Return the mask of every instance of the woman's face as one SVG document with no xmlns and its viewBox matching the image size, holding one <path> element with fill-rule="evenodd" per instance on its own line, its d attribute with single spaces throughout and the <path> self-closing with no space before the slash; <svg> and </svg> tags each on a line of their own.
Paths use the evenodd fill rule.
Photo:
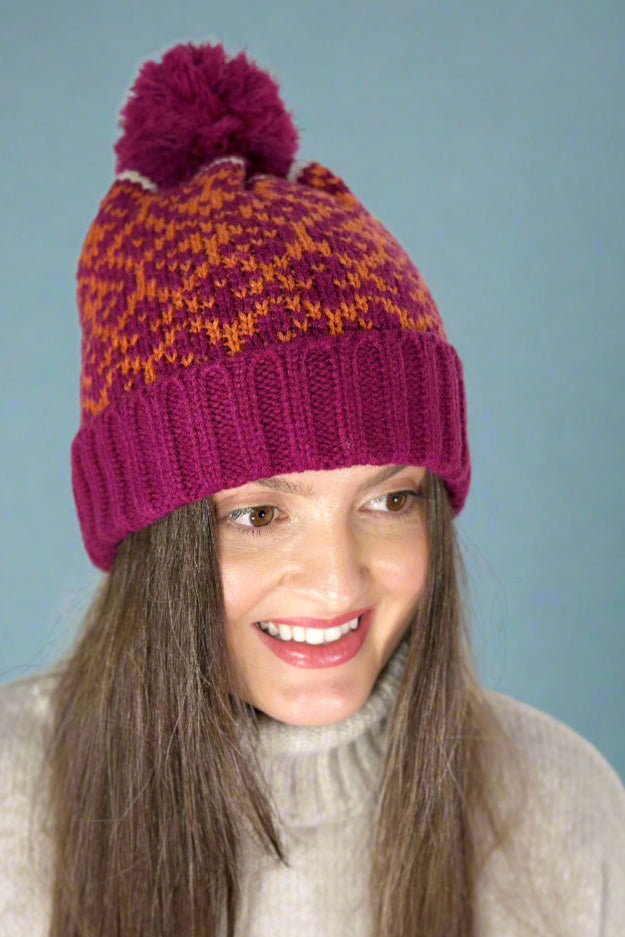
<svg viewBox="0 0 625 937">
<path fill-rule="evenodd" d="M 390 465 L 295 473 L 263 480 L 219 492 L 213 499 L 218 523 L 228 642 L 235 664 L 238 695 L 271 717 L 291 724 L 312 726 L 331 723 L 349 717 L 365 703 L 380 673 L 404 635 L 425 583 L 428 551 L 422 490 L 426 473 L 425 468 Z"/>
</svg>

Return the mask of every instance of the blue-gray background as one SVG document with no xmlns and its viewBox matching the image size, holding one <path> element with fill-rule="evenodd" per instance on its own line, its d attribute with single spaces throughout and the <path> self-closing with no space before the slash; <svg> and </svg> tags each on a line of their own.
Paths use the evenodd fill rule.
<svg viewBox="0 0 625 937">
<path fill-rule="evenodd" d="M 139 63 L 178 41 L 219 38 L 233 50 L 243 47 L 277 75 L 302 132 L 301 158 L 316 158 L 333 168 L 406 246 L 429 283 L 465 365 L 474 471 L 473 491 L 460 521 L 473 587 L 476 649 L 484 681 L 564 719 L 593 742 L 625 777 L 625 703 L 623 610 L 625 605 L 623 444 L 625 243 L 624 192 L 625 5 L 619 0 L 495 0 L 368 3 L 363 0 L 238 0 L 173 3 L 169 0 L 4 1 L 0 21 L 0 108 L 2 132 L 0 185 L 1 341 L 1 400 L 0 681 L 11 680 L 51 662 L 67 646 L 97 578 L 83 553 L 71 498 L 68 449 L 78 421 L 79 334 L 74 303 L 74 269 L 83 236 L 112 178 L 116 115 Z"/>
</svg>

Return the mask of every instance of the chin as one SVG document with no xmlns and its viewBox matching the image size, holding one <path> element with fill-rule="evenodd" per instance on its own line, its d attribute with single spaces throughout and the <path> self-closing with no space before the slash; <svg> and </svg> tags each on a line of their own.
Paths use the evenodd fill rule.
<svg viewBox="0 0 625 937">
<path fill-rule="evenodd" d="M 348 718 L 361 709 L 369 697 L 373 686 L 368 684 L 364 687 L 361 683 L 360 687 L 342 688 L 336 687 L 333 692 L 306 691 L 299 687 L 295 693 L 286 694 L 280 698 L 264 701 L 266 704 L 256 704 L 265 714 L 278 721 L 296 726 L 315 727 L 332 724 Z"/>
</svg>

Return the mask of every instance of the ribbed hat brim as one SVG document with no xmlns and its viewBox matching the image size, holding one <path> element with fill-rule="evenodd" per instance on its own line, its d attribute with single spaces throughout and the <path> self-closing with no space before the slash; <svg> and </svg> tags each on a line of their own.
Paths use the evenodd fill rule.
<svg viewBox="0 0 625 937">
<path fill-rule="evenodd" d="M 197 364 L 126 395 L 85 425 L 77 434 L 72 445 L 72 483 L 85 545 L 91 560 L 103 570 L 110 570 L 117 546 L 124 537 L 188 503 L 256 479 L 293 472 L 339 468 L 359 464 L 422 464 L 444 479 L 455 514 L 462 508 L 469 488 L 470 472 L 462 364 L 453 347 L 432 333 L 403 330 L 376 330 L 287 342 L 216 363 Z"/>
</svg>

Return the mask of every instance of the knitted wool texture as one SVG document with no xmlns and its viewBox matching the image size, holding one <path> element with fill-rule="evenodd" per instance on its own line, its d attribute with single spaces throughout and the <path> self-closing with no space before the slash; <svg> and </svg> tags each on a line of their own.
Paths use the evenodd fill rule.
<svg viewBox="0 0 625 937">
<path fill-rule="evenodd" d="M 250 151 L 242 157 L 241 130 L 234 145 L 208 148 L 199 167 L 159 186 L 141 174 L 141 160 L 132 154 L 106 195 L 86 239 L 79 262 L 77 295 L 82 332 L 81 425 L 72 445 L 73 488 L 86 550 L 97 567 L 110 570 L 117 545 L 125 536 L 187 503 L 253 480 L 290 472 L 390 463 L 424 465 L 444 479 L 454 511 L 460 511 L 468 491 L 470 470 L 461 361 L 446 338 L 439 312 L 418 270 L 387 230 L 368 213 L 339 178 L 318 163 L 292 164 L 288 175 L 259 173 Z M 197 61 L 221 47 L 184 47 L 171 50 L 197 70 Z"/>
</svg>

